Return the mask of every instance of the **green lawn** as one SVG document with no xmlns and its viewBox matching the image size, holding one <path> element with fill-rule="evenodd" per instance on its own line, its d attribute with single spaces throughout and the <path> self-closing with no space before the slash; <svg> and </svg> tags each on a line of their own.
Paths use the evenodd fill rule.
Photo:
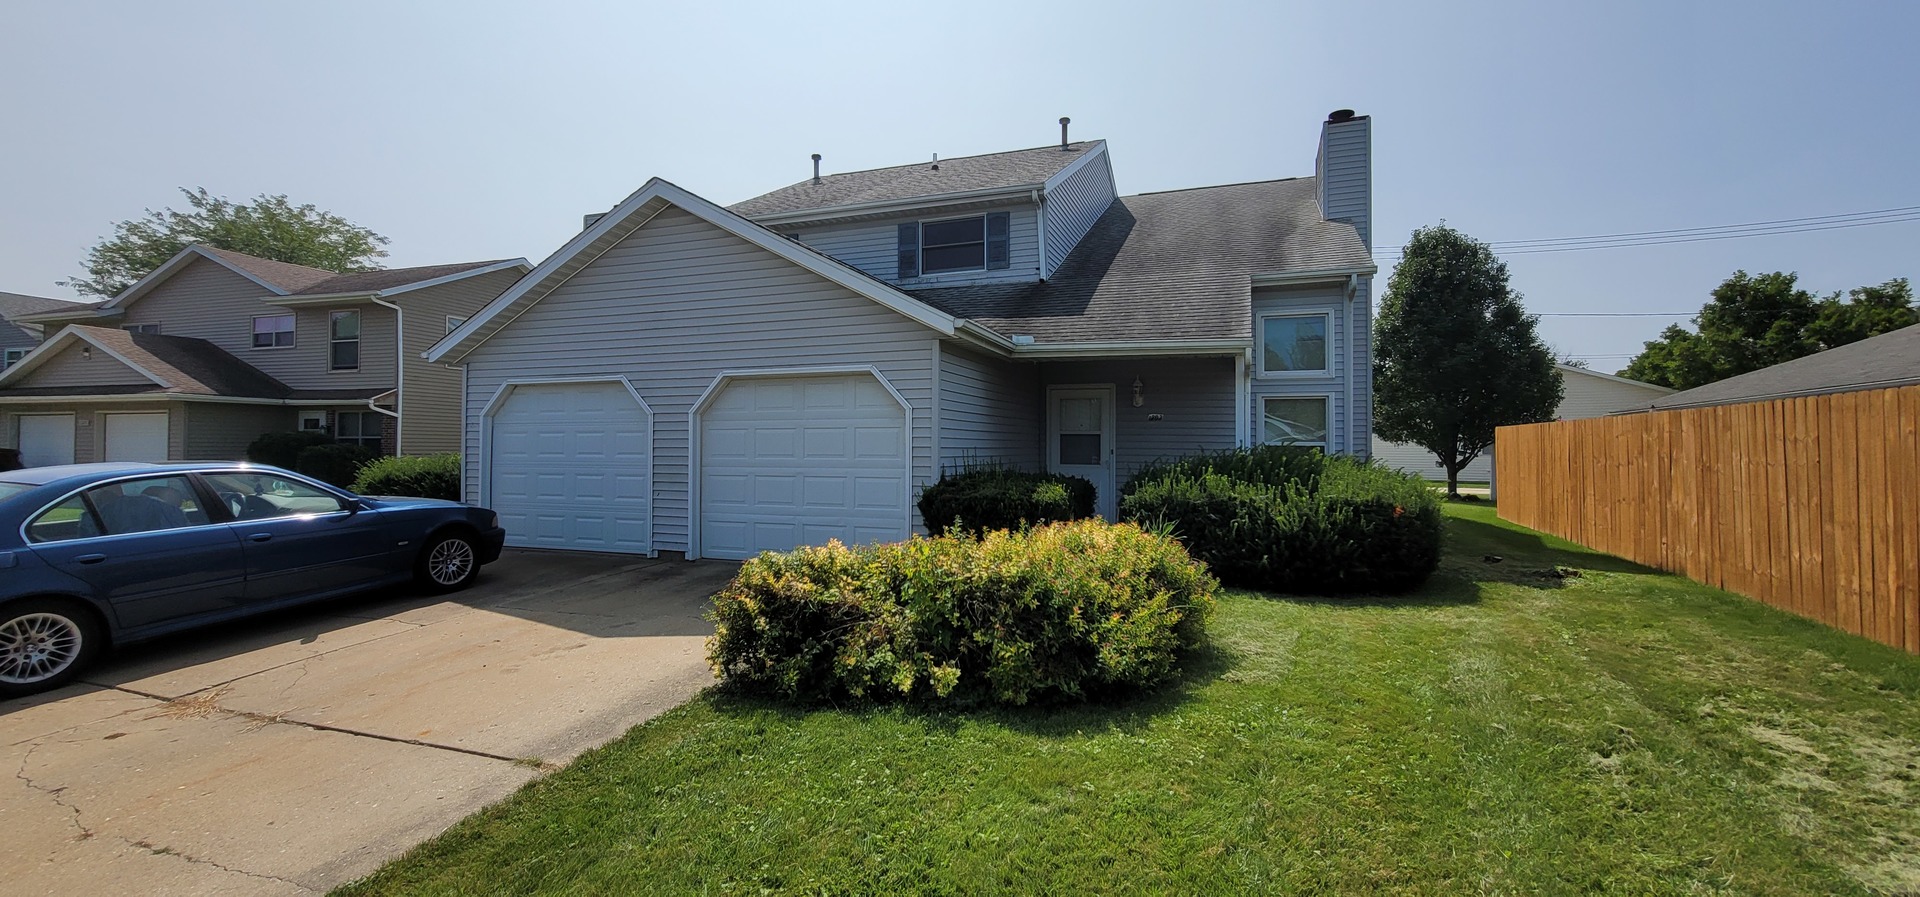
<svg viewBox="0 0 1920 897">
<path fill-rule="evenodd" d="M 1920 659 L 1498 522 L 1486 504 L 1449 505 L 1449 556 L 1440 575 L 1412 601 L 1298 601 L 1235 593 L 1221 602 L 1211 651 L 1193 661 L 1181 685 L 1118 707 L 961 714 L 884 710 L 798 710 L 710 694 L 662 717 L 461 824 L 346 893 L 1289 893 L 1293 892 L 1726 894 L 1913 893 L 1920 888 Z"/>
</svg>

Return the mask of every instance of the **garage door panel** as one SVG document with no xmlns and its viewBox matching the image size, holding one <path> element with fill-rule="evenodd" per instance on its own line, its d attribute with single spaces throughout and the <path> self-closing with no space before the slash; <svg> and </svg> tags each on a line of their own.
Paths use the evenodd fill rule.
<svg viewBox="0 0 1920 897">
<path fill-rule="evenodd" d="M 168 413 L 143 412 L 137 413 L 116 412 L 101 414 L 105 461 L 128 461 L 141 462 L 166 461 L 169 453 L 168 438 Z"/>
<path fill-rule="evenodd" d="M 648 552 L 651 493 L 650 441 L 647 414 L 623 384 L 612 382 L 519 385 L 511 392 L 491 418 L 489 504 L 501 517 L 510 545 L 622 552 Z"/>
<path fill-rule="evenodd" d="M 743 559 L 764 550 L 782 551 L 835 539 L 851 544 L 902 539 L 906 533 L 907 418 L 904 410 L 872 375 L 856 374 L 733 381 L 719 391 L 700 414 L 700 527 L 703 556 Z"/>
<path fill-rule="evenodd" d="M 18 416 L 19 437 L 18 446 L 24 464 L 29 467 L 53 466 L 71 464 L 75 459 L 75 414 L 40 414 Z"/>
</svg>

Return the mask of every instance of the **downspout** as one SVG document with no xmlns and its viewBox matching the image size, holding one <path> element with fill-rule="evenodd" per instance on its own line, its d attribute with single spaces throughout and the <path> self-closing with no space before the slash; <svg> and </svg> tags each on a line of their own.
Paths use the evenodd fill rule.
<svg viewBox="0 0 1920 897">
<path fill-rule="evenodd" d="M 1358 275 L 1349 273 L 1346 295 L 1347 304 L 1344 310 L 1346 338 L 1347 369 L 1343 378 L 1344 391 L 1343 410 L 1346 422 L 1343 438 L 1348 454 L 1359 458 L 1352 445 L 1357 419 L 1353 405 L 1353 386 L 1357 341 L 1354 334 L 1353 317 L 1353 303 L 1357 293 Z"/>
<path fill-rule="evenodd" d="M 1236 362 L 1236 408 L 1235 423 L 1237 432 L 1236 447 L 1245 447 L 1255 444 L 1252 435 L 1250 378 L 1249 373 L 1254 361 L 1253 348 L 1246 348 Z"/>
<path fill-rule="evenodd" d="M 396 314 L 396 385 L 395 390 L 396 410 L 391 412 L 376 407 L 372 399 L 368 401 L 369 408 L 395 419 L 395 456 L 403 455 L 403 420 L 398 410 L 404 402 L 404 375 L 405 355 L 404 348 L 404 312 L 398 304 L 382 300 L 376 293 L 370 299 L 374 304 L 394 310 Z"/>
<path fill-rule="evenodd" d="M 1044 206 L 1045 195 L 1043 190 L 1036 188 L 1032 193 L 1033 201 L 1036 207 L 1036 211 L 1039 257 L 1039 266 L 1040 280 L 1045 281 L 1050 275 L 1048 268 L 1046 247 L 1045 212 Z"/>
</svg>

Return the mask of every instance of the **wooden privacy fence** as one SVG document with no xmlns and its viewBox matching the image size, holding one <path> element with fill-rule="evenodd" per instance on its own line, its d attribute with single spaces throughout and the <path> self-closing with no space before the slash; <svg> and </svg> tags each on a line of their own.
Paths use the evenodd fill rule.
<svg viewBox="0 0 1920 897">
<path fill-rule="evenodd" d="M 1632 561 L 1677 573 L 1908 651 L 1920 652 L 1920 403 L 1920 385 L 1751 403 L 1500 428 L 1497 435 L 1496 478 L 1499 516 Z"/>
</svg>

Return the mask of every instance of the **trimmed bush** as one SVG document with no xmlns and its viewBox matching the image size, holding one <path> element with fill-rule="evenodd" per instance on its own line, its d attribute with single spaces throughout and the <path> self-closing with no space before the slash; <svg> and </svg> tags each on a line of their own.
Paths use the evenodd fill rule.
<svg viewBox="0 0 1920 897">
<path fill-rule="evenodd" d="M 945 534 L 957 532 L 976 535 L 988 530 L 1017 530 L 1023 527 L 1088 518 L 1094 514 L 1095 486 L 1086 478 L 1054 474 L 1041 474 L 994 466 L 978 468 L 946 476 L 922 492 L 917 506 L 930 529 Z"/>
<path fill-rule="evenodd" d="M 454 453 L 412 457 L 386 457 L 373 460 L 360 468 L 351 488 L 354 492 L 365 495 L 407 496 L 459 501 L 461 491 L 461 455 Z"/>
<path fill-rule="evenodd" d="M 359 469 L 376 458 L 376 453 L 363 447 L 348 443 L 327 443 L 306 448 L 300 452 L 292 469 L 297 472 L 345 489 L 355 482 Z"/>
<path fill-rule="evenodd" d="M 1172 539 L 1129 525 L 1090 520 L 1055 524 L 1019 532 L 989 531 L 980 538 L 945 536 L 856 548 L 835 543 L 752 559 L 714 600 L 715 635 L 708 642 L 709 663 L 728 684 L 741 690 L 808 702 L 850 699 L 958 704 L 1011 704 L 1082 699 L 1158 685 L 1175 676 L 1180 655 L 1202 643 L 1218 583 Z"/>
<path fill-rule="evenodd" d="M 1165 527 L 1227 584 L 1268 591 L 1302 594 L 1397 593 L 1419 587 L 1439 565 L 1441 514 L 1433 489 L 1415 476 L 1348 458 L 1264 446 L 1159 465 L 1130 482 L 1121 503 L 1121 517 L 1152 527 Z"/>
<path fill-rule="evenodd" d="M 263 434 L 250 443 L 246 451 L 247 459 L 254 463 L 271 465 L 290 470 L 295 469 L 301 452 L 317 445 L 332 444 L 333 438 L 325 432 L 303 431 L 299 432 L 284 432 Z"/>
</svg>

